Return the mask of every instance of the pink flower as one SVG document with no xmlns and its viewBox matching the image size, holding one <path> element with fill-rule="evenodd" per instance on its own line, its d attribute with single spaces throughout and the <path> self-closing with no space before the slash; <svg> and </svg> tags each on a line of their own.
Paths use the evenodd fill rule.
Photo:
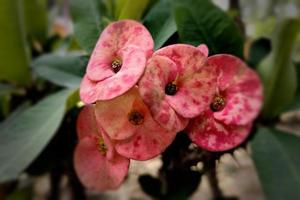
<svg viewBox="0 0 300 200">
<path fill-rule="evenodd" d="M 82 101 L 88 104 L 96 102 L 98 100 L 107 100 L 121 95 L 127 91 L 135 85 L 143 73 L 144 71 L 147 59 L 152 54 L 154 43 L 152 37 L 145 27 L 141 24 L 132 20 L 123 20 L 109 24 L 103 31 L 99 39 L 88 63 L 87 70 L 80 87 L 80 96 Z"/>
<path fill-rule="evenodd" d="M 207 57 L 208 51 L 205 45 L 198 48 L 184 44 L 177 44 L 175 45 L 167 46 L 155 52 L 147 64 L 146 70 L 139 83 L 139 90 L 144 102 L 148 105 L 155 120 L 169 130 L 177 132 L 183 130 L 186 126 L 190 118 L 196 117 L 208 107 L 212 99 L 215 86 L 216 78 L 213 68 L 207 66 Z"/>
<path fill-rule="evenodd" d="M 128 172 L 129 163 L 129 159 L 124 157 L 120 155 L 115 151 L 113 141 L 111 141 L 107 135 L 100 126 L 96 123 L 95 114 L 95 105 L 91 105 L 83 108 L 78 117 L 77 126 L 77 130 L 79 142 L 75 150 L 74 160 L 75 168 L 77 174 L 81 182 L 88 188 L 94 190 L 99 190 L 103 191 L 118 188 L 123 181 Z"/>
<path fill-rule="evenodd" d="M 106 132 L 110 138 L 114 140 L 114 146 L 117 152 L 125 157 L 137 160 L 148 160 L 160 154 L 173 140 L 177 132 L 170 132 L 161 127 L 158 123 L 154 121 L 147 107 L 143 102 L 136 87 L 133 88 L 123 95 L 108 101 L 97 101 L 96 106 L 96 117 L 98 122 Z"/>
<path fill-rule="evenodd" d="M 249 134 L 253 121 L 257 116 L 261 108 L 263 99 L 263 90 L 261 82 L 257 74 L 242 61 L 238 58 L 230 55 L 220 54 L 208 58 L 208 62 L 210 66 L 216 68 L 217 74 L 217 86 L 214 92 L 214 96 L 208 108 L 200 115 L 196 119 L 192 120 L 187 130 L 192 141 L 204 149 L 212 151 L 222 151 L 230 149 L 237 146 L 243 142 Z"/>
</svg>

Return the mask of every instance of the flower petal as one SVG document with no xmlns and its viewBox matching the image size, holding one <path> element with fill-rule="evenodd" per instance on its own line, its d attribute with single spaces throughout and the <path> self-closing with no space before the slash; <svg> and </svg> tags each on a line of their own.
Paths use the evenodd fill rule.
<svg viewBox="0 0 300 200">
<path fill-rule="evenodd" d="M 115 148 L 118 153 L 129 158 L 139 160 L 146 160 L 154 157 L 161 153 L 172 141 L 177 133 L 175 132 L 170 132 L 163 128 L 156 122 L 153 119 L 148 108 L 143 102 L 138 92 L 137 88 L 133 88 L 125 94 L 110 101 L 99 101 L 96 105 L 97 109 L 96 114 L 97 120 L 112 139 L 116 139 L 115 144 Z M 132 110 L 139 113 L 143 116 L 143 120 L 141 124 L 135 124 L 131 123 L 128 117 Z"/>
<path fill-rule="evenodd" d="M 98 100 L 109 100 L 121 95 L 127 91 L 137 83 L 144 71 L 146 64 L 146 58 L 145 53 L 134 47 L 130 46 L 122 50 L 122 54 L 124 59 L 121 70 L 114 75 L 103 80 L 98 82 L 93 81 L 86 76 L 83 78 L 80 88 L 80 92 L 81 100 L 86 103 L 92 103 Z"/>
<path fill-rule="evenodd" d="M 128 172 L 129 163 L 129 159 L 123 157 L 117 154 L 115 154 L 112 160 L 107 160 L 106 157 L 101 154 L 97 148 L 94 138 L 88 137 L 84 137 L 77 146 L 75 150 L 74 161 L 75 166 L 75 170 L 81 182 L 88 188 L 94 190 L 99 190 L 103 191 L 118 188 L 123 181 Z"/>
<path fill-rule="evenodd" d="M 94 81 L 100 81 L 104 79 L 113 75 L 110 70 L 112 61 L 116 58 L 121 57 L 122 59 L 126 59 L 121 55 L 120 50 L 125 49 L 130 46 L 133 46 L 137 48 L 141 51 L 148 57 L 152 54 L 154 46 L 153 40 L 150 34 L 146 28 L 140 23 L 132 20 L 123 20 L 111 23 L 103 30 L 94 50 L 87 68 L 87 73 L 90 79 Z"/>
<path fill-rule="evenodd" d="M 200 44 L 197 48 L 199 50 L 200 50 L 207 58 L 209 54 L 209 50 L 208 47 L 204 44 Z"/>
<path fill-rule="evenodd" d="M 216 84 L 216 76 L 214 72 L 213 68 L 208 67 L 204 67 L 198 72 L 183 80 L 179 80 L 179 89 L 176 94 L 172 96 L 166 95 L 165 99 L 166 99 L 169 104 L 177 113 L 186 118 L 193 118 L 197 116 L 202 112 L 208 108 L 215 92 Z"/>
<path fill-rule="evenodd" d="M 136 126 L 128 122 L 128 115 L 132 108 L 132 104 L 136 97 L 134 94 L 134 89 L 132 89 L 125 94 L 108 101 L 98 101 L 96 104 L 96 117 L 98 122 L 105 130 L 110 138 L 114 140 L 121 140 L 126 139 L 130 137 L 135 134 Z"/>
<path fill-rule="evenodd" d="M 199 71 L 204 65 L 205 67 L 206 61 L 207 59 L 205 55 L 195 47 L 190 45 L 184 44 L 176 44 L 168 46 L 167 46 L 160 49 L 155 52 L 154 55 L 158 55 L 167 57 L 173 61 L 177 66 L 177 71 L 178 69 L 179 74 L 183 79 Z"/>
<path fill-rule="evenodd" d="M 187 129 L 190 139 L 196 144 L 200 147 L 206 150 L 211 151 L 225 151 L 233 148 L 239 145 L 246 139 L 250 132 L 252 125 L 248 124 L 243 126 L 231 125 L 227 125 L 214 119 L 212 112 L 208 110 L 200 115 L 200 116 L 192 120 L 189 125 Z"/>
<path fill-rule="evenodd" d="M 188 120 L 181 117 L 173 110 L 165 99 L 165 86 L 170 82 L 175 80 L 177 76 L 177 67 L 175 63 L 166 57 L 157 55 L 152 57 L 148 62 L 145 73 L 144 74 L 139 82 L 139 91 L 144 101 L 150 109 L 152 115 L 157 122 L 162 126 L 168 130 L 178 132 L 182 130 L 187 126 Z"/>
<path fill-rule="evenodd" d="M 92 105 L 87 105 L 89 106 L 85 106 L 80 112 L 77 119 L 77 132 L 78 138 L 79 140 L 87 136 L 98 135 L 100 133 L 98 128 L 97 127 L 95 115 L 94 110 L 94 106 Z"/>
<path fill-rule="evenodd" d="M 242 61 L 238 58 L 233 56 L 224 54 L 208 57 L 208 61 L 210 65 L 214 65 L 219 71 L 218 86 L 225 97 L 226 101 L 226 105 L 222 111 L 216 112 L 214 113 L 214 117 L 219 120 L 227 124 L 244 125 L 248 124 L 256 118 L 262 106 L 263 98 L 263 90 L 261 82 L 257 74 Z"/>
<path fill-rule="evenodd" d="M 97 99 L 97 89 L 96 91 L 97 82 L 91 81 L 88 77 L 86 73 L 81 81 L 80 88 L 80 98 L 84 103 L 89 104 L 94 103 Z"/>
</svg>

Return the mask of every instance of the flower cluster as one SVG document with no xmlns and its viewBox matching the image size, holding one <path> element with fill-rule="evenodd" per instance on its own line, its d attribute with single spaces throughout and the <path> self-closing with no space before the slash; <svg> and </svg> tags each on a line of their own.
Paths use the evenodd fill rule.
<svg viewBox="0 0 300 200">
<path fill-rule="evenodd" d="M 224 151 L 235 147 L 242 143 L 249 134 L 253 121 L 258 114 L 262 105 L 262 85 L 256 73 L 237 57 L 226 54 L 208 56 L 208 48 L 203 44 L 197 47 L 185 44 L 176 44 L 164 47 L 154 52 L 153 51 L 154 42 L 150 34 L 142 24 L 131 20 L 123 20 L 109 24 L 101 35 L 92 54 L 80 87 L 80 98 L 86 105 L 78 116 L 77 129 L 79 141 L 75 151 L 75 169 L 82 183 L 88 188 L 98 190 L 105 190 L 117 188 L 121 184 L 128 172 L 130 160 L 148 160 L 160 154 L 173 140 L 178 132 L 184 130 L 193 142 L 203 149 L 211 151 Z"/>
</svg>

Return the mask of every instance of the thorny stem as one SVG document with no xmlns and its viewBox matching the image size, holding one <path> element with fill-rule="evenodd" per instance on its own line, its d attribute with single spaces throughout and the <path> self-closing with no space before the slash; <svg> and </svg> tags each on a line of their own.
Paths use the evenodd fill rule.
<svg viewBox="0 0 300 200">
<path fill-rule="evenodd" d="M 52 169 L 50 176 L 50 193 L 48 199 L 51 200 L 55 200 L 59 199 L 60 195 L 60 184 L 62 176 L 62 169 L 59 167 Z"/>
<path fill-rule="evenodd" d="M 207 170 L 207 174 L 209 182 L 213 195 L 213 199 L 224 199 L 224 196 L 222 191 L 219 186 L 218 181 L 216 169 L 216 160 L 214 159 L 210 160 L 209 158 L 204 165 L 206 165 Z"/>
</svg>

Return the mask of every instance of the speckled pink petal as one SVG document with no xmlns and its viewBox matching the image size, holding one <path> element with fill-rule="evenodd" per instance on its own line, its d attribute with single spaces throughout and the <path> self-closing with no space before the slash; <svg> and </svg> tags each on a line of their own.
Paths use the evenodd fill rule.
<svg viewBox="0 0 300 200">
<path fill-rule="evenodd" d="M 99 138 L 99 137 L 103 138 L 105 144 L 108 148 L 108 151 L 106 155 L 107 158 L 110 159 L 113 157 L 113 153 L 114 149 L 113 145 L 109 138 L 99 123 L 97 123 L 95 112 L 95 105 L 86 105 L 80 112 L 77 119 L 77 131 L 78 139 L 80 140 L 84 138 L 84 137 L 88 137 Z"/>
<path fill-rule="evenodd" d="M 132 136 L 122 140 L 115 140 L 115 148 L 118 153 L 126 157 L 137 160 L 146 160 L 154 157 L 158 155 L 171 143 L 175 136 L 177 132 L 170 132 L 163 128 L 156 122 L 153 119 L 148 108 L 143 102 L 138 92 L 137 88 L 134 88 L 129 91 L 123 95 L 112 100 L 104 102 L 97 102 L 97 109 L 96 113 L 97 119 L 101 124 L 106 132 L 111 136 L 115 136 L 119 137 L 120 134 L 124 139 L 128 134 Z M 142 123 L 138 125 L 134 125 L 129 121 L 128 116 L 131 111 L 136 111 L 142 114 L 144 118 Z M 108 108 L 111 110 L 106 110 L 109 114 L 108 118 L 110 117 L 114 117 L 110 124 L 102 124 L 100 118 L 102 117 L 98 111 Z M 113 122 L 119 123 L 122 125 L 117 127 L 115 130 L 109 127 Z M 118 115 L 110 115 L 109 112 L 115 112 L 112 110 L 120 111 Z M 107 104 L 104 106 L 100 104 Z M 128 110 L 128 112 L 124 111 Z"/>
<path fill-rule="evenodd" d="M 208 111 L 203 113 L 199 116 L 191 121 L 187 129 L 190 139 L 196 144 L 203 149 L 210 151 L 224 151 L 229 150 L 239 145 L 246 139 L 250 132 L 251 128 L 251 123 L 246 125 L 241 126 L 233 125 L 227 125 L 214 119 L 213 114 L 209 109 Z"/>
<path fill-rule="evenodd" d="M 218 112 L 214 112 L 214 117 L 219 120 L 226 124 L 245 125 L 253 121 L 257 116 L 262 106 L 263 98 L 263 90 L 261 82 L 257 74 L 242 61 L 238 58 L 233 56 L 224 54 L 220 54 L 208 58 L 208 63 L 215 66 L 219 72 L 218 83 L 218 87 L 226 99 L 226 104 L 223 110 Z"/>
<path fill-rule="evenodd" d="M 139 91 L 144 101 L 149 108 L 154 119 L 162 126 L 168 130 L 178 132 L 182 130 L 187 126 L 188 120 L 181 117 L 173 110 L 165 99 L 165 86 L 170 82 L 176 79 L 178 72 L 176 64 L 168 58 L 163 56 L 156 55 L 149 60 L 144 74 L 139 82 Z"/>
<path fill-rule="evenodd" d="M 124 58 L 121 70 L 114 75 L 103 80 L 98 82 L 92 81 L 86 74 L 83 79 L 80 88 L 80 96 L 82 101 L 86 103 L 92 103 L 98 100 L 108 100 L 116 97 L 121 95 L 127 91 L 136 84 L 139 79 L 143 73 L 146 65 L 146 58 L 145 53 L 141 51 L 137 48 L 131 46 L 122 50 L 123 58 Z"/>
<path fill-rule="evenodd" d="M 205 64 L 207 59 L 205 55 L 195 47 L 191 45 L 183 44 L 176 44 L 168 46 L 167 46 L 160 49 L 155 52 L 154 55 L 158 55 L 167 57 L 173 61 L 177 66 L 178 71 L 181 78 L 184 78 L 189 76 L 200 70 Z"/>
<path fill-rule="evenodd" d="M 121 20 L 110 24 L 103 30 L 94 50 L 88 65 L 87 70 L 88 77 L 92 80 L 96 81 L 100 81 L 104 79 L 113 75 L 111 69 L 111 64 L 115 58 L 122 60 L 125 59 L 121 49 L 128 48 L 129 46 L 133 46 L 144 52 L 145 56 L 148 57 L 152 54 L 154 45 L 153 39 L 148 31 L 141 23 L 131 20 Z M 123 66 L 126 64 L 124 62 Z"/>
<path fill-rule="evenodd" d="M 88 188 L 92 190 L 98 190 L 103 191 L 118 188 L 123 181 L 128 172 L 129 163 L 129 159 L 123 157 L 115 153 L 113 159 L 107 160 L 105 156 L 101 154 L 97 148 L 97 144 L 95 138 L 91 137 L 86 137 L 81 139 L 75 150 L 74 161 L 75 166 L 75 170 L 81 182 Z"/>
<path fill-rule="evenodd" d="M 189 77 L 183 80 L 179 79 L 178 84 L 179 89 L 176 94 L 172 96 L 166 95 L 165 99 L 166 99 L 169 104 L 177 113 L 186 118 L 193 118 L 197 116 L 202 112 L 208 108 L 214 95 L 216 86 L 216 78 L 214 69 L 210 67 L 204 67 L 197 73 L 195 73 Z"/>
<path fill-rule="evenodd" d="M 97 82 L 91 81 L 88 77 L 86 73 L 81 81 L 80 88 L 80 98 L 84 103 L 89 104 L 94 103 L 97 99 L 97 92 L 96 88 Z"/>
<path fill-rule="evenodd" d="M 121 140 L 126 139 L 130 137 L 135 134 L 136 126 L 135 126 L 128 122 L 128 115 L 132 108 L 132 103 L 136 98 L 134 90 L 137 90 L 133 88 L 123 95 L 108 101 L 98 101 L 96 104 L 96 115 L 98 123 L 103 127 L 111 139 L 116 140 Z"/>
<path fill-rule="evenodd" d="M 200 44 L 197 48 L 199 50 L 200 50 L 207 58 L 209 54 L 209 50 L 208 47 L 204 44 Z"/>
<path fill-rule="evenodd" d="M 92 105 L 88 105 L 84 107 L 80 112 L 77 119 L 77 132 L 78 138 L 79 140 L 87 136 L 98 135 L 99 135 L 99 129 L 97 128 L 95 115 L 94 110 L 94 106 Z"/>
</svg>

